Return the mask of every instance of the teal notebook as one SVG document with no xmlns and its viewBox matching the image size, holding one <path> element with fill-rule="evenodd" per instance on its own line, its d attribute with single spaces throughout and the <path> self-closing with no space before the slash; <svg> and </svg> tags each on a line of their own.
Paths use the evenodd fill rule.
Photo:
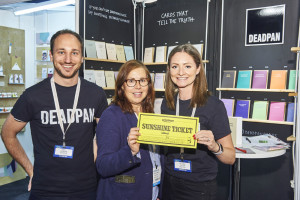
<svg viewBox="0 0 300 200">
<path fill-rule="evenodd" d="M 126 57 L 126 61 L 128 61 L 134 59 L 133 47 L 131 46 L 124 46 L 124 49 Z"/>
<path fill-rule="evenodd" d="M 288 89 L 290 89 L 294 90 L 295 88 L 296 74 L 296 70 L 290 70 L 289 75 L 289 80 Z"/>
<path fill-rule="evenodd" d="M 97 58 L 96 52 L 96 48 L 95 41 L 89 40 L 85 40 L 85 44 L 84 42 L 85 47 L 86 57 L 93 58 Z"/>
<path fill-rule="evenodd" d="M 237 85 L 236 88 L 251 88 L 252 71 L 253 70 L 240 70 L 238 73 Z"/>
</svg>

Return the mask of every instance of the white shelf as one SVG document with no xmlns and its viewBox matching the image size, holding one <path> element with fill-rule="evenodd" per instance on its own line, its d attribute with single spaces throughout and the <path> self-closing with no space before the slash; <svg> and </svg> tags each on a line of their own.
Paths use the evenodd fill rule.
<svg viewBox="0 0 300 200">
<path fill-rule="evenodd" d="M 288 137 L 287 136 L 287 141 L 296 141 L 296 137 L 292 135 Z"/>
<path fill-rule="evenodd" d="M 281 121 L 266 120 L 250 119 L 244 118 L 241 120 L 248 122 L 263 123 L 275 124 L 290 125 L 294 125 L 294 124 L 293 122 Z"/>
<path fill-rule="evenodd" d="M 110 87 L 103 87 L 104 90 L 113 90 L 116 88 Z M 164 89 L 154 89 L 156 93 L 157 92 L 163 92 L 166 90 Z"/>
<path fill-rule="evenodd" d="M 7 83 L 10 85 L 24 85 L 24 83 Z"/>
<path fill-rule="evenodd" d="M 126 61 L 111 60 L 105 59 L 101 59 L 93 58 L 85 57 L 84 60 L 95 61 L 105 62 L 120 63 L 125 63 Z"/>
<path fill-rule="evenodd" d="M 166 65 L 169 63 L 165 62 L 155 62 L 153 63 L 144 63 L 144 65 L 147 65 L 145 66 L 150 65 Z M 209 63 L 209 60 L 203 60 L 203 63 Z"/>
<path fill-rule="evenodd" d="M 41 62 L 53 62 L 50 60 L 36 60 L 34 61 Z"/>
<path fill-rule="evenodd" d="M 250 89 L 234 88 L 216 88 L 216 90 L 221 91 L 239 91 L 254 92 L 281 92 L 294 93 L 295 91 L 296 90 L 282 89 Z"/>
<path fill-rule="evenodd" d="M 0 97 L 0 99 L 10 99 L 17 98 L 19 97 Z"/>
<path fill-rule="evenodd" d="M 167 65 L 167 62 L 155 62 L 153 63 L 144 63 L 144 65 Z"/>
<path fill-rule="evenodd" d="M 112 87 L 103 87 L 104 90 L 114 90 L 116 88 Z"/>
</svg>

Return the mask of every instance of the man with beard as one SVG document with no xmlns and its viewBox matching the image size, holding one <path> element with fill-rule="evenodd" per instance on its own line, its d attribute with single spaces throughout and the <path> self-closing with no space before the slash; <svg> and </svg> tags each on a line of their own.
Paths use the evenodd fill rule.
<svg viewBox="0 0 300 200">
<path fill-rule="evenodd" d="M 31 190 L 30 200 L 51 200 L 76 200 L 74 199 L 94 200 L 96 193 L 97 177 L 94 162 L 93 148 L 94 128 L 94 120 L 98 121 L 103 111 L 107 106 L 107 101 L 103 89 L 94 84 L 79 77 L 78 72 L 83 61 L 83 47 L 81 37 L 76 33 L 70 30 L 61 30 L 54 34 L 51 39 L 50 49 L 50 57 L 55 69 L 52 78 L 48 78 L 37 84 L 25 90 L 16 103 L 4 124 L 2 130 L 2 138 L 8 151 L 12 156 L 25 170 L 30 178 L 28 190 Z M 30 123 L 34 152 L 35 161 L 33 167 L 16 136 L 24 127 L 29 121 Z"/>
</svg>

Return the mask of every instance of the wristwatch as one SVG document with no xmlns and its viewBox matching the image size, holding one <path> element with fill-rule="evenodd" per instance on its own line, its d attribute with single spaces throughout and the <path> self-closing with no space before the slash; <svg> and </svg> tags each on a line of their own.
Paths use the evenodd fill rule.
<svg viewBox="0 0 300 200">
<path fill-rule="evenodd" d="M 217 142 L 216 142 L 218 145 L 219 146 L 219 150 L 217 152 L 213 152 L 213 154 L 218 155 L 222 154 L 223 152 L 223 148 L 222 144 L 221 144 Z"/>
</svg>

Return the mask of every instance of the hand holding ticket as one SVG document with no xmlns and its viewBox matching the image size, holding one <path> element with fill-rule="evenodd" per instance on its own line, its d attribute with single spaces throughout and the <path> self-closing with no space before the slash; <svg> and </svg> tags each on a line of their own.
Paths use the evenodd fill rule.
<svg viewBox="0 0 300 200">
<path fill-rule="evenodd" d="M 197 148 L 197 141 L 193 139 L 193 135 L 197 132 L 198 128 L 199 119 L 194 117 L 178 116 L 161 114 L 143 113 L 139 113 L 138 123 L 137 125 L 140 129 L 141 134 L 138 139 L 138 143 L 142 143 L 160 145 L 169 146 L 189 148 Z"/>
</svg>

